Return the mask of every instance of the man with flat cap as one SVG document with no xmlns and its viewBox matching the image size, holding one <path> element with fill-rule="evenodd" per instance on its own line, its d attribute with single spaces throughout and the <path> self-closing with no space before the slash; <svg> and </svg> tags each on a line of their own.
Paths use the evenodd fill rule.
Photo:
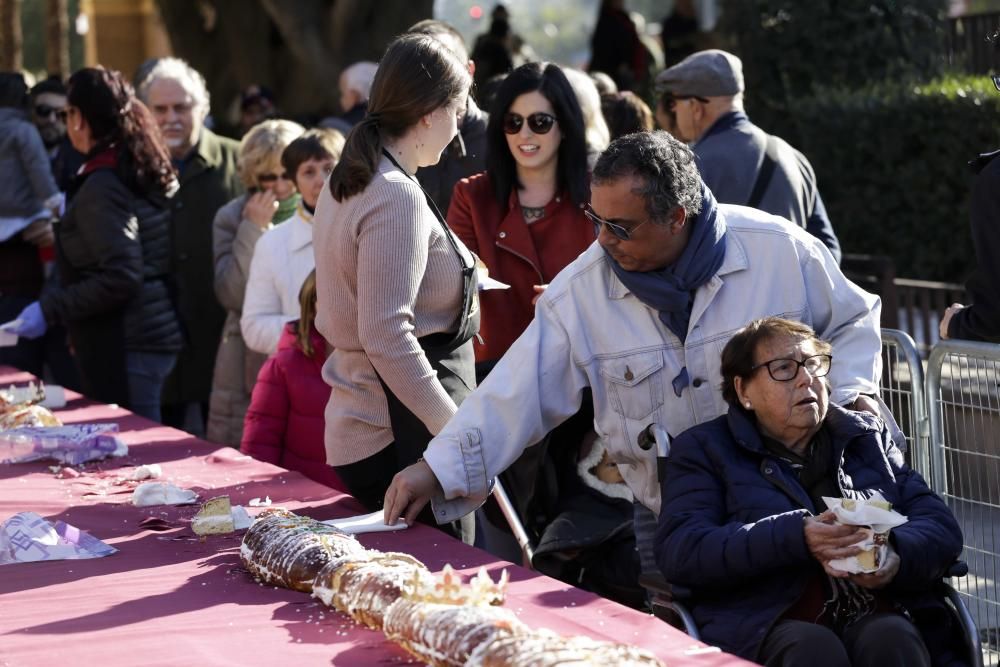
<svg viewBox="0 0 1000 667">
<path fill-rule="evenodd" d="M 741 59 L 723 50 L 712 49 L 695 53 L 662 72 L 657 78 L 657 87 L 672 95 L 678 138 L 690 144 L 696 156 L 703 179 L 719 202 L 750 206 L 785 218 L 802 227 L 821 240 L 839 263 L 840 247 L 819 192 L 814 170 L 804 155 L 779 137 L 768 134 L 752 123 L 743 109 L 744 78 Z"/>
</svg>

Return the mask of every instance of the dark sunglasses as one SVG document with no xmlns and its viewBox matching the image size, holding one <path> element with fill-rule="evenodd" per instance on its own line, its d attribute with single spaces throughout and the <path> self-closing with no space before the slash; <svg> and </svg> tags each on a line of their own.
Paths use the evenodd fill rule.
<svg viewBox="0 0 1000 667">
<path fill-rule="evenodd" d="M 277 182 L 279 178 L 283 180 L 292 180 L 288 174 L 283 172 L 279 175 L 271 173 L 262 174 L 257 177 L 258 182 L 262 184 L 269 184 Z"/>
<path fill-rule="evenodd" d="M 35 105 L 34 111 L 37 116 L 43 118 L 48 118 L 54 113 L 58 119 L 63 121 L 66 119 L 67 113 L 65 108 L 53 107 L 43 104 Z"/>
<path fill-rule="evenodd" d="M 536 134 L 545 134 L 550 131 L 557 120 L 553 115 L 543 112 L 531 113 L 527 118 L 527 123 L 530 130 Z M 503 129 L 506 134 L 517 134 L 521 129 L 524 123 L 525 119 L 522 115 L 512 112 L 508 112 L 503 119 Z"/>
<path fill-rule="evenodd" d="M 624 227 L 616 223 L 613 223 L 598 216 L 588 204 L 584 209 L 584 213 L 590 221 L 594 224 L 595 230 L 595 234 L 599 235 L 602 226 L 606 227 L 616 238 L 625 241 L 629 241 L 636 229 L 650 221 L 646 220 L 630 229 Z"/>
<path fill-rule="evenodd" d="M 674 95 L 670 101 L 670 108 L 672 109 L 677 102 L 692 99 L 704 104 L 708 103 L 710 101 L 708 99 L 700 96 L 682 96 Z"/>
</svg>

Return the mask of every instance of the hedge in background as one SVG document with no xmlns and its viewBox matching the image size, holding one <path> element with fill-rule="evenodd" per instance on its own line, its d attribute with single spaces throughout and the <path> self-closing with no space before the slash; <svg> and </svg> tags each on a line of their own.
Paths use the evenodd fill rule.
<svg viewBox="0 0 1000 667">
<path fill-rule="evenodd" d="M 725 0 L 719 28 L 728 47 L 743 59 L 747 87 L 746 102 L 752 118 L 766 130 L 774 132 L 790 121 L 791 100 L 810 95 L 819 87 L 857 89 L 878 81 L 928 81 L 941 74 L 944 61 L 942 45 L 945 31 L 946 0 Z M 796 145 L 798 137 L 785 134 L 784 138 Z"/>
<path fill-rule="evenodd" d="M 987 77 L 942 78 L 932 83 L 919 86 L 901 84 L 870 86 L 861 91 L 821 90 L 809 98 L 797 100 L 789 106 L 801 138 L 799 147 L 812 162 L 832 221 L 845 252 L 890 255 L 896 262 L 897 276 L 958 282 L 964 281 L 972 261 L 968 214 L 971 173 L 966 163 L 978 154 L 1000 148 L 1000 95 Z"/>
</svg>

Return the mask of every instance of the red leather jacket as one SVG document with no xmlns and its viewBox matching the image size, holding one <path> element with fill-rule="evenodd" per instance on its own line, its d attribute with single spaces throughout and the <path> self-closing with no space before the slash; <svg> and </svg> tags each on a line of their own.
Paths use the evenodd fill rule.
<svg viewBox="0 0 1000 667">
<path fill-rule="evenodd" d="M 481 292 L 482 319 L 480 332 L 484 343 L 475 342 L 476 362 L 498 360 L 534 318 L 533 285 L 547 284 L 595 240 L 594 228 L 584 214 L 582 206 L 574 205 L 566 193 L 561 193 L 546 205 L 544 217 L 530 224 L 525 223 L 515 191 L 511 195 L 506 208 L 497 204 L 489 174 L 485 172 L 460 181 L 456 184 L 448 214 L 448 223 L 465 245 L 477 255 L 488 268 L 491 277 L 511 285 L 510 289 Z"/>
<path fill-rule="evenodd" d="M 314 354 L 308 358 L 297 345 L 293 323 L 288 323 L 283 331 L 275 355 L 267 359 L 258 376 L 245 419 L 240 451 L 257 459 L 299 472 L 313 480 L 339 490 L 346 490 L 333 468 L 327 464 L 324 442 L 324 412 L 331 390 L 321 377 L 322 366 L 327 356 L 327 343 L 314 327 L 310 333 Z"/>
</svg>

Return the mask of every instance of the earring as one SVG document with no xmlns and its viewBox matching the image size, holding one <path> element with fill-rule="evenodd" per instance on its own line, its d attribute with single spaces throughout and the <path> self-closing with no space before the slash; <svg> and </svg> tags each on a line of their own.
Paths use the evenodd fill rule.
<svg viewBox="0 0 1000 667">
<path fill-rule="evenodd" d="M 746 409 L 751 409 L 751 403 L 748 401 L 744 403 Z"/>
</svg>

